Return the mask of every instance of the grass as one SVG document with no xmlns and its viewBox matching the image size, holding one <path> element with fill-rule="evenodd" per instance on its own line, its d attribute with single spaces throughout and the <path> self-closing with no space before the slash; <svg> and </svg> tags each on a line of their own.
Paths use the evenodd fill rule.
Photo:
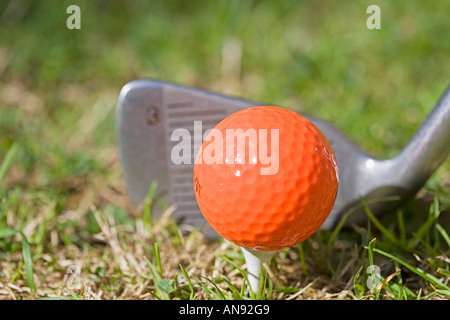
<svg viewBox="0 0 450 320">
<path fill-rule="evenodd" d="M 0 299 L 391 299 L 449 299 L 450 254 L 449 221 L 449 160 L 434 174 L 417 196 L 396 211 L 375 217 L 366 207 L 367 224 L 345 226 L 343 222 L 332 230 L 321 230 L 299 245 L 279 252 L 265 269 L 260 292 L 253 296 L 248 292 L 244 258 L 239 248 L 223 240 L 206 239 L 199 231 L 173 222 L 170 204 L 161 219 L 154 221 L 151 216 L 156 183 L 150 188 L 146 203 L 137 209 L 131 205 L 123 183 L 115 138 L 115 104 L 119 90 L 127 81 L 142 77 L 153 77 L 255 100 L 282 105 L 332 121 L 366 150 L 381 157 L 392 156 L 403 146 L 426 116 L 448 83 L 450 42 L 444 40 L 450 6 L 446 3 L 392 1 L 376 1 L 382 12 L 382 30 L 370 31 L 365 28 L 367 1 L 353 1 L 343 6 L 335 1 L 308 2 L 230 1 L 186 5 L 184 1 L 135 2 L 117 1 L 62 1 L 58 3 L 22 0 L 0 2 L 0 252 Z M 67 5 L 79 3 L 82 15 L 82 30 L 71 31 L 65 27 Z M 80 288 L 69 289 L 68 282 L 75 275 L 81 282 Z M 79 275 L 67 273 L 70 266 L 80 267 Z M 379 280 L 371 290 L 367 285 L 367 280 Z M 226 53 L 233 46 L 238 48 L 238 54 Z"/>
<path fill-rule="evenodd" d="M 367 227 L 357 226 L 334 234 L 334 230 L 321 230 L 296 248 L 280 251 L 266 268 L 259 294 L 253 295 L 248 291 L 244 260 L 240 250 L 226 241 L 213 241 L 206 239 L 198 230 L 184 236 L 169 214 L 149 227 L 145 225 L 142 218 L 137 218 L 131 226 L 127 224 L 116 209 L 100 211 L 92 206 L 93 224 L 98 230 L 94 233 L 81 232 L 86 226 L 75 226 L 67 241 L 76 233 L 86 237 L 65 245 L 55 242 L 40 240 L 38 230 L 31 231 L 29 225 L 34 225 L 39 216 L 33 216 L 21 231 L 5 228 L 0 229 L 0 237 L 2 241 L 2 285 L 1 292 L 4 298 L 27 299 L 33 298 L 44 299 L 213 299 L 218 300 L 277 299 L 446 299 L 450 297 L 448 282 L 449 270 L 447 234 L 436 221 L 432 224 L 426 223 L 441 211 L 437 198 L 432 204 L 428 217 L 423 217 L 419 229 L 406 232 L 405 240 L 401 240 L 399 225 L 393 222 L 379 230 L 369 219 Z M 68 274 L 67 267 L 71 265 L 81 265 L 80 278 L 83 287 L 74 291 L 67 288 Z M 372 275 L 366 269 L 374 265 L 379 268 L 379 282 L 375 288 L 369 289 L 366 284 Z M 396 238 L 394 242 L 383 233 L 386 228 L 392 229 L 390 234 Z M 40 205 L 32 207 L 37 211 L 48 208 L 42 200 Z M 28 200 L 24 199 L 20 206 L 30 209 Z M 328 239 L 334 236 L 333 245 L 327 247 Z M 20 233 L 22 242 L 14 240 Z M 51 219 L 58 220 L 53 211 Z M 49 228 L 50 232 L 55 232 L 48 222 Z"/>
</svg>

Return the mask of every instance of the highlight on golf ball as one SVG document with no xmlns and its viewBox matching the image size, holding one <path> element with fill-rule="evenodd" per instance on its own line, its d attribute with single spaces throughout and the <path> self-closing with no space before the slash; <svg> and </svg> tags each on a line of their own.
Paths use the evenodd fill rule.
<svg viewBox="0 0 450 320">
<path fill-rule="evenodd" d="M 193 185 L 197 202 L 202 213 L 208 222 L 221 236 L 238 245 L 249 249 L 269 251 L 279 250 L 293 246 L 305 240 L 320 228 L 333 208 L 338 188 L 338 169 L 333 150 L 324 135 L 306 118 L 292 111 L 283 108 L 267 106 L 242 109 L 222 120 L 206 137 L 197 155 L 194 170 Z"/>
</svg>

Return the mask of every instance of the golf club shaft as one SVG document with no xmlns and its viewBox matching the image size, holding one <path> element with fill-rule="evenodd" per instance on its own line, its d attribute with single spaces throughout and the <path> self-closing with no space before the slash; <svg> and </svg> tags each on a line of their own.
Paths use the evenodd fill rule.
<svg viewBox="0 0 450 320">
<path fill-rule="evenodd" d="M 399 154 L 396 159 L 409 173 L 412 185 L 420 185 L 430 177 L 433 172 L 437 169 L 439 165 L 445 161 L 450 151 L 450 84 L 441 97 L 432 111 L 404 149 Z"/>
</svg>

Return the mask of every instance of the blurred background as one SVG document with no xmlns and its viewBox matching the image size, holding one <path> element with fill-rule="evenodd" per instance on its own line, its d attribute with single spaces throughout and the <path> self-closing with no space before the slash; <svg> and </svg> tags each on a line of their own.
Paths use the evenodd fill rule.
<svg viewBox="0 0 450 320">
<path fill-rule="evenodd" d="M 0 227 L 10 226 L 22 230 L 33 245 L 35 266 L 57 258 L 60 241 L 66 244 L 65 259 L 72 256 L 73 243 L 89 252 L 87 239 L 100 231 L 99 224 L 94 223 L 92 204 L 114 214 L 119 224 L 132 225 L 129 202 L 123 184 L 117 148 L 115 126 L 116 101 L 121 88 L 130 80 L 149 77 L 294 109 L 332 122 L 370 153 L 380 157 L 391 157 L 402 148 L 431 110 L 450 80 L 450 36 L 449 23 L 450 1 L 327 1 L 143 1 L 107 0 L 85 1 L 0 0 L 0 163 L 9 162 L 8 170 L 0 173 Z M 439 196 L 443 208 L 447 208 L 450 165 L 448 159 L 426 185 L 432 196 Z M 13 255 L 20 249 L 20 242 L 0 241 L 0 258 L 8 258 L 2 270 L 13 278 L 16 263 L 22 258 Z M 81 30 L 68 30 L 66 8 L 74 3 L 81 8 Z M 369 30 L 366 26 L 368 5 L 377 4 L 381 10 L 381 30 Z M 15 150 L 13 157 L 6 159 L 7 150 Z"/>
</svg>

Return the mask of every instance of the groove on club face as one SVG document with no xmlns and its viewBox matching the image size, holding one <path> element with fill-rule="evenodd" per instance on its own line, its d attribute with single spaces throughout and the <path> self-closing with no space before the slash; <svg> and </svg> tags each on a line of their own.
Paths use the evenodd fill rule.
<svg viewBox="0 0 450 320">
<path fill-rule="evenodd" d="M 207 235 L 216 235 L 204 219 L 196 202 L 192 185 L 194 159 L 202 141 L 193 141 L 190 164 L 175 165 L 171 159 L 172 147 L 179 142 L 171 140 L 174 130 L 182 128 L 186 133 L 193 137 L 194 121 L 202 121 L 202 133 L 211 128 L 227 116 L 244 108 L 266 104 L 247 101 L 195 89 L 154 80 L 141 79 L 132 81 L 124 86 L 118 99 L 117 118 L 117 135 L 124 178 L 132 201 L 137 205 L 144 200 L 152 181 L 158 181 L 158 198 L 167 205 L 177 205 L 173 216 L 178 221 L 204 230 Z M 367 154 L 338 129 L 328 122 L 306 115 L 326 136 L 335 154 L 338 165 L 340 183 L 335 204 L 331 213 L 321 228 L 329 228 L 336 224 L 344 212 L 360 207 L 360 195 L 369 201 L 389 196 L 398 196 L 401 201 L 414 194 L 445 159 L 449 152 L 449 115 L 450 105 L 448 88 L 433 111 L 402 152 L 395 158 L 384 160 L 379 160 Z M 374 214 L 378 214 L 401 203 L 397 202 L 379 202 L 369 205 Z M 366 216 L 361 207 L 349 217 L 348 221 L 362 221 Z M 152 209 L 155 217 L 161 214 L 162 208 L 157 207 Z"/>
</svg>

